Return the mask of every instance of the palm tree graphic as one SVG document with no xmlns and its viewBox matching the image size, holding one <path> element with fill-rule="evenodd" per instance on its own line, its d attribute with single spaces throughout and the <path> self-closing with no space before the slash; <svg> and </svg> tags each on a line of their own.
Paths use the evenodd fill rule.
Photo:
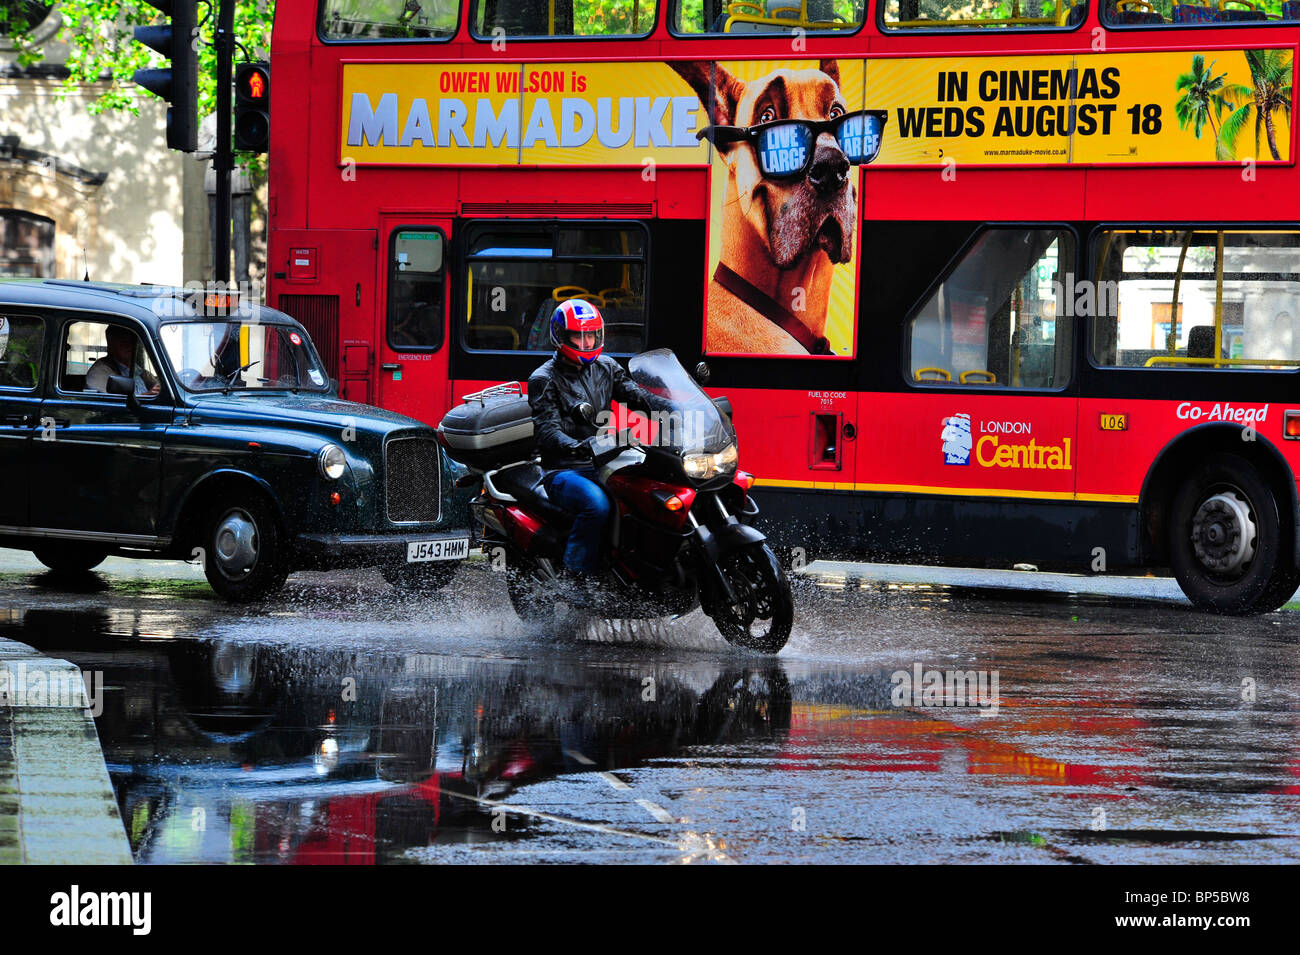
<svg viewBox="0 0 1300 955">
<path fill-rule="evenodd" d="M 1221 139 L 1214 119 L 1222 117 L 1223 111 L 1232 109 L 1232 105 L 1225 92 L 1226 72 L 1214 77 L 1213 72 L 1216 61 L 1211 61 L 1207 68 L 1203 54 L 1196 54 L 1193 58 L 1191 72 L 1180 74 L 1176 81 L 1176 89 L 1183 92 L 1174 105 L 1180 128 L 1185 130 L 1190 122 L 1193 126 L 1196 139 L 1201 138 L 1203 128 L 1208 121 L 1214 136 L 1217 159 L 1232 159 Z"/>
<path fill-rule="evenodd" d="M 1235 108 L 1225 120 L 1219 133 L 1219 139 L 1229 158 L 1235 158 L 1237 141 L 1241 133 L 1253 117 L 1255 130 L 1255 155 L 1259 156 L 1261 128 L 1265 134 L 1273 160 L 1282 159 L 1278 148 L 1275 114 L 1281 114 L 1289 129 L 1292 107 L 1292 53 L 1288 50 L 1258 49 L 1243 51 L 1251 74 L 1253 86 L 1229 85 L 1223 93 L 1233 101 Z"/>
</svg>

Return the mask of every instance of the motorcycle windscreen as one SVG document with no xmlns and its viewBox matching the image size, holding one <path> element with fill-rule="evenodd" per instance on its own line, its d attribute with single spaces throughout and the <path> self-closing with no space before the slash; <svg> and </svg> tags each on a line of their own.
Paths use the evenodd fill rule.
<svg viewBox="0 0 1300 955">
<path fill-rule="evenodd" d="M 686 454 L 703 453 L 717 453 L 736 441 L 734 430 L 718 409 L 669 349 L 658 349 L 634 356 L 629 363 L 630 376 L 642 389 L 662 400 L 661 406 L 653 409 L 651 417 L 659 428 L 655 443 L 662 447 L 672 447 Z"/>
</svg>

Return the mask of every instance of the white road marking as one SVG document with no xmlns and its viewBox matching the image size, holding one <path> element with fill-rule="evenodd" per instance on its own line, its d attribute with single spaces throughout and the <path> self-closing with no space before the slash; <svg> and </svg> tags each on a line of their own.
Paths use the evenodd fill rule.
<svg viewBox="0 0 1300 955">
<path fill-rule="evenodd" d="M 445 790 L 447 795 L 472 801 L 489 807 L 502 809 L 508 812 L 529 816 L 583 829 L 656 843 L 668 846 L 679 851 L 691 851 L 693 847 L 682 841 L 668 839 L 634 831 L 623 830 L 599 824 L 585 822 L 552 814 L 522 806 Z"/>
<path fill-rule="evenodd" d="M 672 840 L 604 825 L 584 822 L 513 804 L 509 804 L 461 793 L 449 792 L 448 795 L 473 801 L 487 806 L 583 829 L 615 835 L 669 846 L 684 854 L 679 862 L 688 864 L 699 860 L 733 865 L 737 862 L 716 845 L 713 835 L 688 832 L 679 840 Z M 676 824 L 680 821 L 662 806 L 648 799 L 639 798 L 634 801 L 661 824 Z M 599 776 L 615 790 L 631 790 L 630 784 L 610 772 L 599 772 Z M 595 762 L 577 750 L 565 750 L 564 754 L 579 764 L 593 766 Z"/>
<path fill-rule="evenodd" d="M 599 775 L 613 788 L 617 790 L 627 790 L 631 788 L 630 785 L 612 773 L 608 772 L 601 772 Z"/>
<path fill-rule="evenodd" d="M 646 799 L 637 799 L 636 802 L 658 821 L 662 823 L 674 823 L 677 821 L 675 817 L 662 807 L 651 801 Z"/>
</svg>

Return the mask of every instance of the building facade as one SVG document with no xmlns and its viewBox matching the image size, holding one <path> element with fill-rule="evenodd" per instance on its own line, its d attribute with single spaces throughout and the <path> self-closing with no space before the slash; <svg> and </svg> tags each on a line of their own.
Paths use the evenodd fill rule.
<svg viewBox="0 0 1300 955">
<path fill-rule="evenodd" d="M 211 275 L 208 204 L 202 183 L 207 163 L 165 147 L 166 103 L 140 89 L 138 115 L 110 109 L 93 116 L 87 108 L 106 87 L 98 83 L 65 90 L 67 47 L 56 41 L 61 20 L 56 4 L 24 3 L 35 26 L 33 32 L 44 58 L 33 66 L 21 66 L 11 44 L 0 35 L 0 275 L 71 278 L 134 283 L 177 284 Z"/>
</svg>

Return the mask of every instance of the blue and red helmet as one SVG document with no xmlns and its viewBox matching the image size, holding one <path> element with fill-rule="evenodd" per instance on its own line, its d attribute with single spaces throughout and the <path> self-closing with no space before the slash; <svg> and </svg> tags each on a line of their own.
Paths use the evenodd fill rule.
<svg viewBox="0 0 1300 955">
<path fill-rule="evenodd" d="M 604 335 L 604 321 L 596 306 L 584 300 L 575 298 L 564 301 L 554 311 L 550 320 L 550 340 L 561 354 L 576 363 L 591 363 L 602 353 Z"/>
</svg>

